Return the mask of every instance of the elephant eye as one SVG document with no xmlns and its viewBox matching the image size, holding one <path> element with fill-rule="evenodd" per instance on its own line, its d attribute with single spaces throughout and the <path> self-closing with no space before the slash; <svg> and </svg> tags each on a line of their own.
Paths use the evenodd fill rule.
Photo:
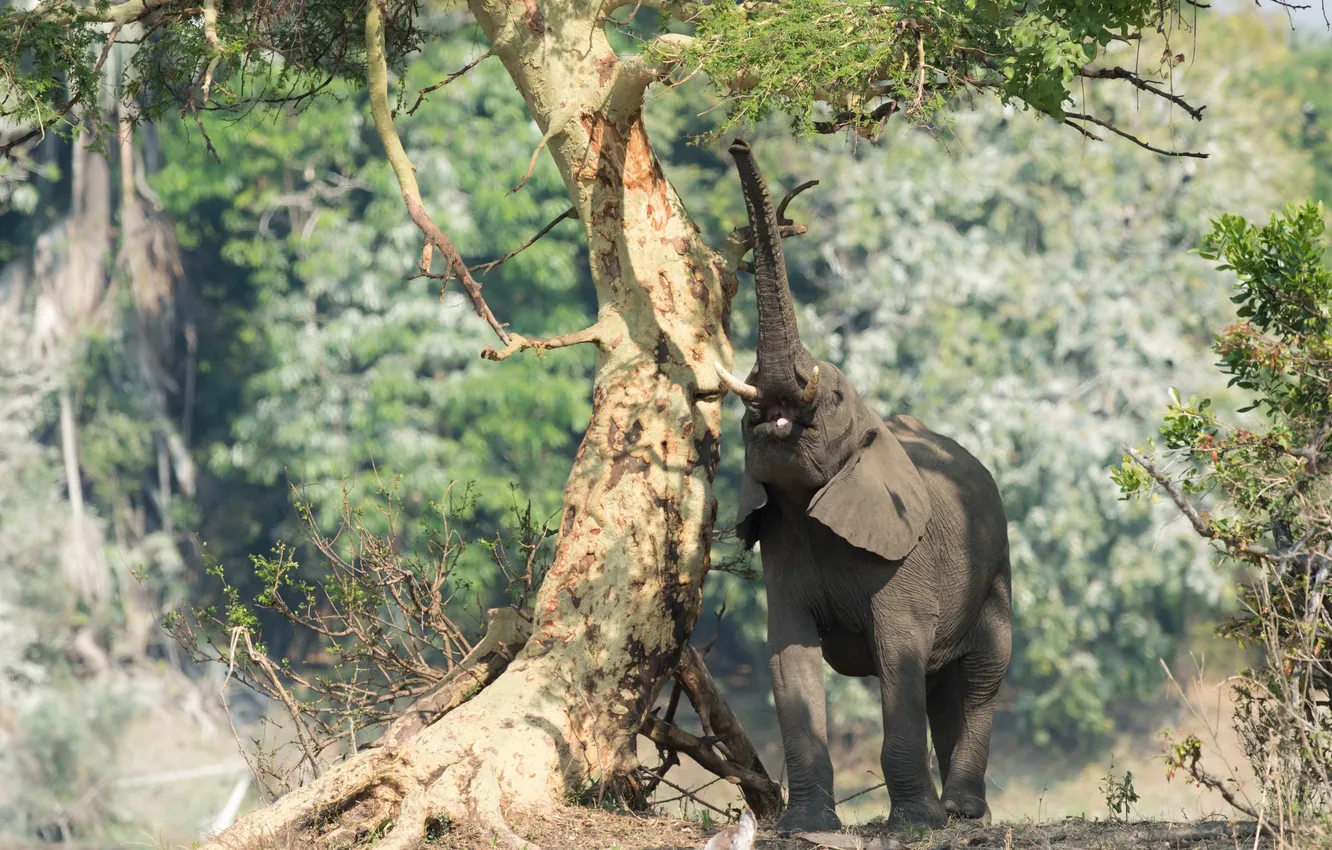
<svg viewBox="0 0 1332 850">
<path fill-rule="evenodd" d="M 843 400 L 843 394 L 840 389 L 834 389 L 833 394 L 836 402 L 840 404 Z"/>
</svg>

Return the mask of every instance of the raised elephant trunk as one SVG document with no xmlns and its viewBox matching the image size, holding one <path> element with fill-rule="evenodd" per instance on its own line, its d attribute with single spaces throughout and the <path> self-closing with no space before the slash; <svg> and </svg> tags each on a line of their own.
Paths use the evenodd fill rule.
<svg viewBox="0 0 1332 850">
<path fill-rule="evenodd" d="M 812 402 L 817 386 L 817 370 L 812 357 L 800 341 L 792 297 L 786 273 L 776 212 L 767 186 L 747 142 L 737 138 L 729 148 L 738 168 L 754 241 L 753 270 L 756 288 L 759 323 L 756 388 L 760 396 L 797 398 Z"/>
</svg>

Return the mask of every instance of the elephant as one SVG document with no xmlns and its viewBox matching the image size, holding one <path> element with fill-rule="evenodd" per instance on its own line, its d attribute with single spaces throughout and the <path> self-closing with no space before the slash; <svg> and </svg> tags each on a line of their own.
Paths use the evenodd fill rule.
<svg viewBox="0 0 1332 850">
<path fill-rule="evenodd" d="M 740 175 L 754 245 L 752 271 L 758 298 L 757 362 L 745 381 L 714 363 L 721 385 L 744 400 L 742 427 L 745 461 L 735 530 L 746 549 L 758 542 L 768 606 L 769 664 L 788 777 L 789 801 L 776 826 L 780 834 L 839 829 L 827 741 L 823 659 L 840 675 L 878 678 L 883 706 L 882 770 L 891 799 L 889 826 L 941 827 L 952 817 L 989 819 L 985 782 L 996 697 L 1011 657 L 1011 584 L 1006 513 L 995 480 L 985 466 L 962 446 L 905 414 L 882 419 L 860 398 L 842 370 L 811 355 L 800 340 L 772 198 L 747 142 L 737 138 L 730 148 Z M 942 779 L 942 798 L 929 771 L 927 722 Z"/>
</svg>

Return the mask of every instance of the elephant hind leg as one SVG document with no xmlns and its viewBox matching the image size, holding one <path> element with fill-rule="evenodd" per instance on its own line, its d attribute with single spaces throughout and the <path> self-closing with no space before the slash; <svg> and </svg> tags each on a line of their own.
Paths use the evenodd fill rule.
<svg viewBox="0 0 1332 850">
<path fill-rule="evenodd" d="M 952 662 L 930 677 L 927 699 L 927 711 L 933 745 L 938 763 L 941 784 L 946 788 L 954 749 L 962 734 L 963 711 L 959 664 Z"/>
<path fill-rule="evenodd" d="M 943 800 L 946 811 L 953 816 L 988 819 L 989 811 L 985 798 L 985 782 L 994 712 L 998 691 L 1009 664 L 1011 649 L 1011 612 L 1006 570 L 985 604 L 974 628 L 970 649 L 957 661 L 961 716 L 958 738 L 953 748 L 948 775 L 944 782 Z"/>
</svg>

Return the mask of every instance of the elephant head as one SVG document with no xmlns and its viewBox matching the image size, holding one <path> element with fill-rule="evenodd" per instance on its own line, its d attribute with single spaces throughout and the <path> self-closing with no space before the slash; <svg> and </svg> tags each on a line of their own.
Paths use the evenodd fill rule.
<svg viewBox="0 0 1332 850">
<path fill-rule="evenodd" d="M 722 383 L 746 402 L 742 425 L 746 459 L 737 531 L 748 546 L 757 540 L 770 488 L 780 491 L 786 500 L 806 507 L 807 514 L 852 544 L 894 561 L 906 556 L 921 538 L 930 515 L 930 501 L 919 473 L 887 426 L 859 397 L 838 367 L 815 359 L 801 342 L 785 266 L 777 217 L 767 185 L 746 141 L 737 138 L 729 149 L 738 167 L 753 239 L 753 267 L 758 309 L 757 363 L 744 382 L 716 363 Z"/>
</svg>

